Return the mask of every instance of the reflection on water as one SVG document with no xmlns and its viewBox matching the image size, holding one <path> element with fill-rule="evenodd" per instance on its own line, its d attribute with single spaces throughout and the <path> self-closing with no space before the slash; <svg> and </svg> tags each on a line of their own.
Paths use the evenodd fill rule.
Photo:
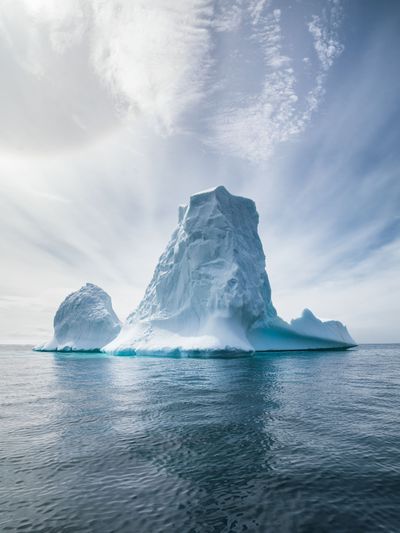
<svg viewBox="0 0 400 533">
<path fill-rule="evenodd" d="M 15 347 L 1 347 L 0 530 L 25 531 L 191 531 L 195 532 L 246 531 L 376 531 L 383 528 L 394 531 L 400 522 L 399 413 L 400 349 L 396 346 L 365 346 L 349 352 L 322 352 L 257 355 L 249 358 L 227 359 L 112 357 L 101 354 L 42 354 Z"/>
</svg>

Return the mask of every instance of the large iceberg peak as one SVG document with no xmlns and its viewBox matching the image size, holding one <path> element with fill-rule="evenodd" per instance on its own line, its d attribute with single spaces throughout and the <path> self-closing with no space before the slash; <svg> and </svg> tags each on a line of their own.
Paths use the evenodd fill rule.
<svg viewBox="0 0 400 533">
<path fill-rule="evenodd" d="M 254 201 L 230 194 L 225 187 L 220 186 L 191 196 L 188 205 L 180 207 L 178 225 L 156 268 L 152 279 L 138 308 L 128 319 L 130 323 L 140 320 L 147 320 L 185 335 L 209 334 L 216 321 L 220 324 L 228 320 L 236 323 L 237 328 L 250 328 L 256 323 L 263 324 L 276 314 L 271 302 L 271 289 L 265 269 L 265 257 L 257 229 L 259 220 Z"/>
<path fill-rule="evenodd" d="M 87 283 L 78 290 L 68 295 L 58 308 L 54 318 L 54 337 L 48 344 L 37 346 L 36 350 L 50 351 L 59 350 L 66 351 L 77 350 L 98 350 L 111 341 L 117 336 L 121 328 L 120 322 L 112 307 L 111 297 L 103 289 L 91 283 Z"/>
<path fill-rule="evenodd" d="M 244 350 L 249 351 L 253 349 L 247 338 L 247 330 L 254 327 L 261 327 L 276 319 L 276 312 L 271 302 L 271 289 L 265 269 L 265 258 L 261 242 L 258 235 L 258 214 L 253 200 L 230 194 L 225 187 L 220 186 L 190 196 L 189 204 L 179 207 L 178 224 L 154 272 L 153 277 L 138 308 L 131 314 L 119 336 L 104 349 L 116 352 L 161 352 L 175 350 Z"/>
</svg>

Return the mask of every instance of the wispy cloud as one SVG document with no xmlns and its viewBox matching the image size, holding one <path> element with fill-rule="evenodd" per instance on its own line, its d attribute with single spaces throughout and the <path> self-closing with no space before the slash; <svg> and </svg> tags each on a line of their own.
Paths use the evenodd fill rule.
<svg viewBox="0 0 400 533">
<path fill-rule="evenodd" d="M 180 130 L 186 112 L 198 104 L 204 98 L 209 66 L 211 62 L 209 29 L 213 12 L 211 0 L 113 0 L 106 2 L 91 0 L 73 0 L 61 3 L 54 0 L 5 0 L 0 7 L 0 56 L 4 54 L 3 70 L 10 72 L 2 81 L 0 109 L 6 127 L 0 134 L 0 143 L 19 149 L 49 150 L 90 141 L 115 128 L 128 123 L 132 128 L 141 129 L 145 119 L 158 134 L 169 135 Z M 18 81 L 19 107 L 5 97 L 13 92 L 12 84 Z M 38 126 L 35 132 L 35 120 Z"/>
<path fill-rule="evenodd" d="M 142 113 L 154 120 L 154 125 L 166 133 L 172 133 L 178 126 L 182 115 L 190 106 L 198 103 L 204 95 L 204 86 L 210 61 L 210 42 L 208 29 L 211 10 L 210 2 L 203 0 L 175 1 L 139 1 L 134 2 L 108 3 L 93 3 L 93 48 L 92 55 L 96 69 L 100 76 L 111 88 L 116 97 L 124 100 L 133 114 Z"/>
<path fill-rule="evenodd" d="M 5 143 L 38 149 L 88 141 L 124 123 L 140 129 L 144 119 L 157 133 L 168 135 L 184 132 L 197 134 L 198 116 L 202 125 L 203 142 L 223 152 L 251 160 L 262 160 L 269 157 L 277 144 L 289 140 L 305 129 L 322 96 L 327 72 L 343 48 L 338 38 L 341 13 L 340 0 L 325 0 L 319 8 L 319 13 L 300 12 L 304 20 L 299 48 L 307 49 L 306 33 L 312 34 L 318 65 L 310 56 L 307 63 L 297 60 L 291 36 L 295 22 L 291 17 L 291 6 L 263 0 L 253 0 L 247 3 L 205 0 L 116 0 L 105 2 L 90 0 L 73 0 L 61 4 L 53 0 L 5 0 L 0 9 L 0 53 L 2 42 L 8 58 L 12 58 L 13 78 L 5 78 L 3 91 L 7 91 L 7 84 L 17 78 L 26 110 L 14 108 L 12 118 L 2 99 L 0 110 L 5 121 L 10 117 Z M 311 76 L 311 87 L 306 91 L 299 80 L 307 71 Z M 47 118 L 35 132 L 33 125 L 45 112 Z"/>
<path fill-rule="evenodd" d="M 334 60 L 343 52 L 344 47 L 338 37 L 338 31 L 342 16 L 342 8 L 339 0 L 331 0 L 328 7 L 322 10 L 322 15 L 312 15 L 311 20 L 308 24 L 308 29 L 313 37 L 315 50 L 319 59 L 323 70 L 327 72 L 333 64 Z"/>
<path fill-rule="evenodd" d="M 305 61 L 300 62 L 288 51 L 293 48 L 290 38 L 292 28 L 288 24 L 284 31 L 282 22 L 292 5 L 278 9 L 270 2 L 252 2 L 247 9 L 243 8 L 241 22 L 249 18 L 246 39 L 255 44 L 258 50 L 251 49 L 251 60 L 254 71 L 260 70 L 263 74 L 263 79 L 259 84 L 259 89 L 248 95 L 248 79 L 236 93 L 232 95 L 224 85 L 224 102 L 222 110 L 217 112 L 212 127 L 213 134 L 210 139 L 220 150 L 254 161 L 264 160 L 269 158 L 278 144 L 289 140 L 306 129 L 323 96 L 327 72 L 344 48 L 337 37 L 341 19 L 341 8 L 339 0 L 332 0 L 323 5 L 320 15 L 309 14 L 310 22 L 304 25 L 304 34 L 308 31 L 312 34 L 318 62 L 315 66 L 308 56 Z M 310 89 L 305 91 L 299 82 L 304 70 L 310 71 L 313 78 Z M 238 69 L 246 58 L 238 54 Z M 257 51 L 262 59 L 258 63 L 255 59 Z M 304 43 L 296 43 L 300 47 L 305 47 Z M 227 32 L 232 30 L 229 26 Z"/>
<path fill-rule="evenodd" d="M 217 115 L 216 121 L 213 127 L 214 133 L 210 141 L 223 151 L 227 151 L 249 159 L 256 160 L 263 159 L 269 156 L 276 143 L 285 140 L 292 134 L 299 130 L 298 125 L 293 122 L 294 106 L 298 98 L 295 91 L 295 78 L 290 59 L 282 53 L 282 39 L 280 23 L 281 11 L 277 9 L 262 18 L 262 31 L 256 35 L 259 46 L 263 48 L 264 64 L 264 70 L 268 72 L 265 79 L 260 93 L 246 98 L 239 94 L 234 104 L 226 108 Z"/>
</svg>

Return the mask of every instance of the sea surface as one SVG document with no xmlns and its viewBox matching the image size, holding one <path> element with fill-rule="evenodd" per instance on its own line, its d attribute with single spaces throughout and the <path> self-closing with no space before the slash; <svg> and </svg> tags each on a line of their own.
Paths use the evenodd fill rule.
<svg viewBox="0 0 400 533">
<path fill-rule="evenodd" d="M 400 345 L 364 345 L 348 351 L 272 353 L 240 358 L 213 359 L 107 356 L 99 354 L 57 354 L 32 352 L 29 347 L 0 346 L 0 531 L 37 532 L 133 532 L 194 532 L 400 532 Z"/>
</svg>

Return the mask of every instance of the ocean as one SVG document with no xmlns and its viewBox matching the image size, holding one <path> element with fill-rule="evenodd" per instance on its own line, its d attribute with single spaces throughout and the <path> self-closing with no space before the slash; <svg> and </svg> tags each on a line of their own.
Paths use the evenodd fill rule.
<svg viewBox="0 0 400 533">
<path fill-rule="evenodd" d="M 0 346 L 0 531 L 59 533 L 75 532 L 188 532 L 400 532 L 400 345 L 363 345 L 347 351 L 267 353 L 250 357 L 215 359 L 160 357 L 121 357 L 98 354 L 37 353 L 25 346 Z"/>
</svg>

